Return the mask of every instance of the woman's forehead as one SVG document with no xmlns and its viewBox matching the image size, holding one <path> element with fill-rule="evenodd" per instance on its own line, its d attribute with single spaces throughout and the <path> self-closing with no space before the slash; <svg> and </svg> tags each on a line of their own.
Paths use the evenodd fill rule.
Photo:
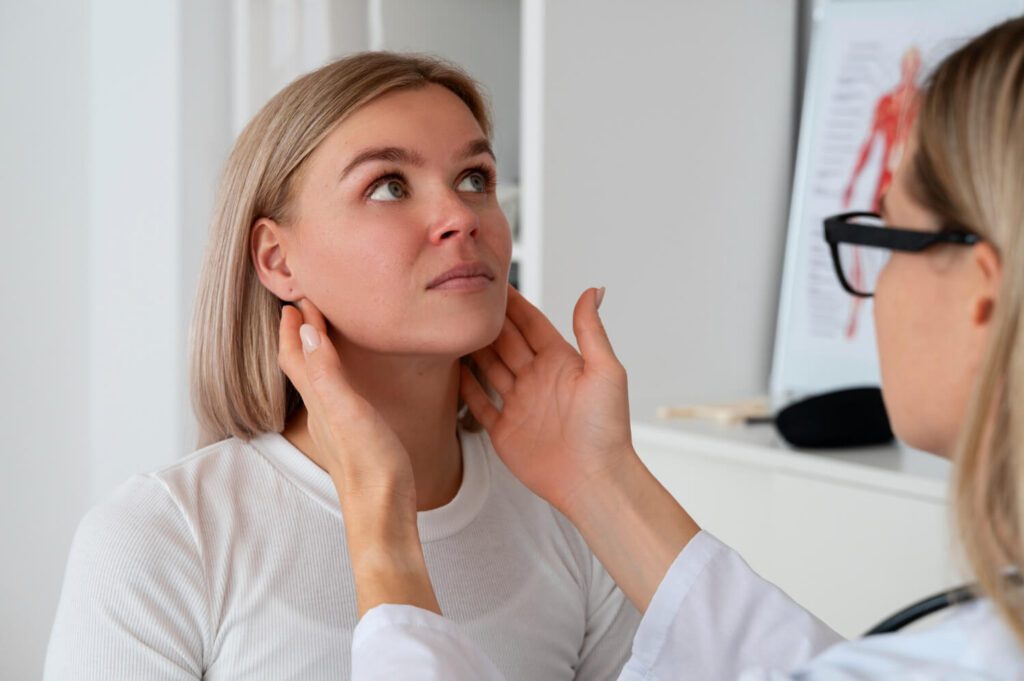
<svg viewBox="0 0 1024 681">
<path fill-rule="evenodd" d="M 369 102 L 351 113 L 332 130 L 320 146 L 333 155 L 354 157 L 368 148 L 392 147 L 406 149 L 426 158 L 444 158 L 456 156 L 467 144 L 485 137 L 481 127 L 466 104 L 454 93 L 441 85 L 429 84 L 421 88 L 407 88 L 387 93 Z"/>
</svg>

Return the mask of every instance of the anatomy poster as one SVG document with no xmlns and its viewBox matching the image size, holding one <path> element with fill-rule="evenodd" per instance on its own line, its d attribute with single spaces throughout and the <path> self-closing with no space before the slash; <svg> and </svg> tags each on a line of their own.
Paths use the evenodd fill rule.
<svg viewBox="0 0 1024 681">
<path fill-rule="evenodd" d="M 870 299 L 856 298 L 843 291 L 835 274 L 829 249 L 823 238 L 823 218 L 847 210 L 876 210 L 900 159 L 917 112 L 918 94 L 929 72 L 944 56 L 988 27 L 1024 11 L 1023 0 L 822 0 L 815 7 L 787 241 L 772 374 L 772 395 L 782 401 L 834 388 L 880 384 Z"/>
</svg>

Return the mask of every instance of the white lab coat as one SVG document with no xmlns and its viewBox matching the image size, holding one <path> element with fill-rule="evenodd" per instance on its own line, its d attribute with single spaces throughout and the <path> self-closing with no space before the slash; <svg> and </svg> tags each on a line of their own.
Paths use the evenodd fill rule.
<svg viewBox="0 0 1024 681">
<path fill-rule="evenodd" d="M 740 556 L 703 530 L 680 552 L 651 601 L 635 637 L 632 655 L 620 674 L 619 681 L 664 681 L 684 679 L 735 681 L 844 681 L 879 679 L 1024 680 L 1024 652 L 986 600 L 957 607 L 938 624 L 901 633 L 877 636 L 848 642 L 751 570 Z M 412 606 L 382 605 L 366 613 L 354 632 L 352 657 L 354 681 L 392 680 L 504 681 L 497 669 L 450 620 Z"/>
</svg>

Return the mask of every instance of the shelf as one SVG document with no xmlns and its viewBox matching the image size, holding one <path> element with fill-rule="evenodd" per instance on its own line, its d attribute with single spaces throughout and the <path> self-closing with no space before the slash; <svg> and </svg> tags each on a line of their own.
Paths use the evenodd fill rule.
<svg viewBox="0 0 1024 681">
<path fill-rule="evenodd" d="M 949 476 L 952 466 L 949 462 L 936 456 L 898 445 L 836 450 L 803 450 L 792 448 L 782 441 L 770 425 L 728 426 L 699 422 L 667 422 L 655 424 L 634 422 L 632 426 L 635 446 L 643 459 L 645 450 L 676 450 L 758 468 L 779 470 L 942 502 L 947 498 Z"/>
</svg>

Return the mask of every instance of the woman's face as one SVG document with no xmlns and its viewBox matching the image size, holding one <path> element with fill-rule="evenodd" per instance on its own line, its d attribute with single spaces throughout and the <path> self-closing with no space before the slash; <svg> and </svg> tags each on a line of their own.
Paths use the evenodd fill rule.
<svg viewBox="0 0 1024 681">
<path fill-rule="evenodd" d="M 990 245 L 976 246 L 935 246 L 921 253 L 893 252 L 875 287 L 874 316 L 884 398 L 895 435 L 912 447 L 949 457 L 956 440 L 985 346 L 995 283 L 985 271 L 986 260 L 995 257 Z M 936 217 L 913 199 L 908 190 L 908 174 L 911 170 L 917 141 L 911 141 L 883 202 L 883 216 L 887 225 L 936 232 L 940 226 Z"/>
<path fill-rule="evenodd" d="M 287 283 L 292 301 L 305 296 L 322 311 L 337 341 L 384 353 L 459 357 L 488 344 L 499 334 L 504 318 L 512 238 L 494 191 L 495 161 L 480 126 L 462 100 L 445 87 L 433 85 L 389 93 L 361 107 L 336 127 L 307 159 L 294 194 L 293 224 L 278 230 L 291 279 Z"/>
</svg>

